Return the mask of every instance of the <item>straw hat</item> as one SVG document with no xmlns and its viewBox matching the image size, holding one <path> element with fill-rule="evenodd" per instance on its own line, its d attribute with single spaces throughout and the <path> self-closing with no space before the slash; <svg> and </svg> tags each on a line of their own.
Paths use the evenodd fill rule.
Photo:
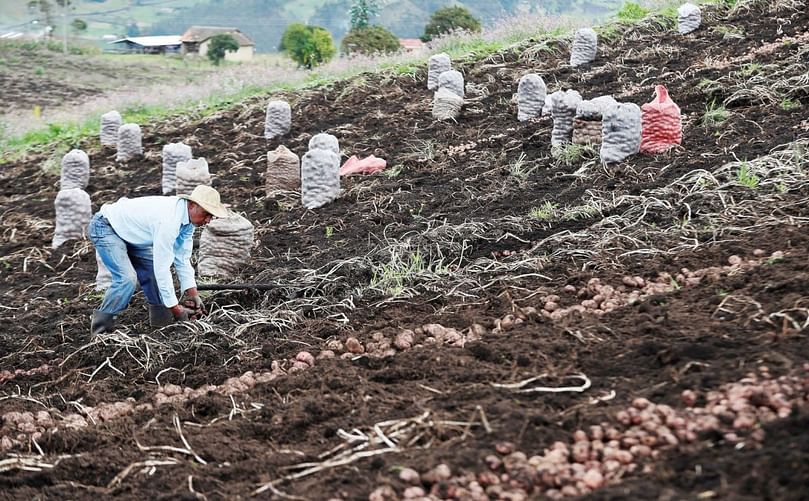
<svg viewBox="0 0 809 501">
<path fill-rule="evenodd" d="M 230 217 L 230 211 L 220 202 L 220 194 L 212 187 L 205 185 L 199 185 L 194 188 L 191 194 L 185 195 L 178 195 L 178 197 L 192 201 L 196 203 L 213 216 L 221 218 Z"/>
</svg>

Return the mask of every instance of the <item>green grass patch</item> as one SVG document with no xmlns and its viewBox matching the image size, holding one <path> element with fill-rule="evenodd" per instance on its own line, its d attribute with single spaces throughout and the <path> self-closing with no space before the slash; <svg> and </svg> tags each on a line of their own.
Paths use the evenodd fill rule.
<svg viewBox="0 0 809 501">
<path fill-rule="evenodd" d="M 748 163 L 749 162 L 742 162 L 737 173 L 737 182 L 741 185 L 751 189 L 755 189 L 759 186 L 760 178 L 754 173 L 752 171 Z"/>
<path fill-rule="evenodd" d="M 553 220 L 557 218 L 557 205 L 549 201 L 545 201 L 540 207 L 536 207 L 532 208 L 529 214 L 531 218 L 536 220 L 545 222 Z"/>
<path fill-rule="evenodd" d="M 801 102 L 799 101 L 788 98 L 784 98 L 779 104 L 779 107 L 784 111 L 790 112 L 801 108 L 802 106 Z"/>
<path fill-rule="evenodd" d="M 704 114 L 702 118 L 702 124 L 707 128 L 716 128 L 726 121 L 730 117 L 730 113 L 724 106 L 713 101 L 711 101 L 707 106 Z"/>
<path fill-rule="evenodd" d="M 630 2 L 626 2 L 616 14 L 617 19 L 626 22 L 634 23 L 643 19 L 652 11 L 636 3 Z"/>
<path fill-rule="evenodd" d="M 559 163 L 569 166 L 579 163 L 583 161 L 590 160 L 597 156 L 597 152 L 594 146 L 569 143 L 568 144 L 552 146 L 551 151 L 551 156 Z"/>
<path fill-rule="evenodd" d="M 79 148 L 83 142 L 98 136 L 100 131 L 100 116 L 93 116 L 82 122 L 61 124 L 49 123 L 46 127 L 28 132 L 18 138 L 5 138 L 0 129 L 0 148 L 4 152 L 0 156 L 0 165 L 16 160 L 29 151 L 40 153 L 50 150 Z M 211 96 L 205 101 L 175 107 L 147 106 L 138 106 L 126 108 L 121 111 L 123 122 L 143 124 L 178 115 L 184 115 L 191 119 L 202 118 L 227 108 L 238 102 L 253 96 L 267 93 L 268 89 L 255 86 L 246 88 L 238 93 L 226 96 Z M 274 88 L 270 91 L 279 91 Z"/>
</svg>

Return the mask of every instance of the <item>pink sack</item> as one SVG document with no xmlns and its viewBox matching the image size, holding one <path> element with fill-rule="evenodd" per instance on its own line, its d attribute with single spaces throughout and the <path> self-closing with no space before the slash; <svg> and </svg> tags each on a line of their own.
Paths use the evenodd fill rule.
<svg viewBox="0 0 809 501">
<path fill-rule="evenodd" d="M 655 88 L 656 97 L 653 101 L 642 105 L 642 132 L 640 148 L 640 153 L 653 154 L 662 152 L 682 142 L 682 126 L 679 106 L 670 99 L 666 87 L 658 84 Z"/>
<path fill-rule="evenodd" d="M 386 168 L 386 160 L 371 155 L 361 160 L 356 156 L 353 156 L 348 159 L 339 170 L 339 176 L 345 176 L 355 174 L 371 174 L 382 171 Z"/>
</svg>

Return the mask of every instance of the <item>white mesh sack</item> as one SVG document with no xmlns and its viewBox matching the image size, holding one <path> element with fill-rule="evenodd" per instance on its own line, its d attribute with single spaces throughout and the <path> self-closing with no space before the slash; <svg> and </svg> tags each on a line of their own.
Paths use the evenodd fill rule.
<svg viewBox="0 0 809 501">
<path fill-rule="evenodd" d="M 439 75 L 444 72 L 451 70 L 451 61 L 450 56 L 445 53 L 440 53 L 430 57 L 428 61 L 428 83 L 427 87 L 429 91 L 438 88 L 439 83 L 438 82 Z"/>
<path fill-rule="evenodd" d="M 141 129 L 139 125 L 132 123 L 121 125 L 118 132 L 117 150 L 116 161 L 125 162 L 143 154 Z"/>
<path fill-rule="evenodd" d="M 84 151 L 77 149 L 73 149 L 62 157 L 61 164 L 60 189 L 79 188 L 85 189 L 89 183 L 90 163 L 88 155 Z"/>
<path fill-rule="evenodd" d="M 283 145 L 281 145 L 273 151 L 268 153 L 268 158 L 266 174 L 266 192 L 268 196 L 279 190 L 296 191 L 300 188 L 301 181 L 300 160 L 298 156 Z"/>
<path fill-rule="evenodd" d="M 67 241 L 73 239 L 79 239 L 83 238 L 92 215 L 91 202 L 89 195 L 82 188 L 71 188 L 58 191 L 54 204 L 55 210 L 55 229 L 51 248 L 57 248 Z"/>
<path fill-rule="evenodd" d="M 438 86 L 439 89 L 446 89 L 454 93 L 460 97 L 463 98 L 465 94 L 464 86 L 464 77 L 458 70 L 450 70 L 445 72 L 444 72 L 439 75 Z"/>
<path fill-rule="evenodd" d="M 318 149 L 323 149 L 331 151 L 338 155 L 340 154 L 339 143 L 338 139 L 333 135 L 325 133 L 319 133 L 310 138 L 308 145 L 309 150 Z"/>
<path fill-rule="evenodd" d="M 601 120 L 603 115 L 607 108 L 618 103 L 611 95 L 605 95 L 589 100 L 583 100 L 579 102 L 576 111 L 576 118 L 590 119 L 597 120 Z"/>
<path fill-rule="evenodd" d="M 574 67 L 587 63 L 595 59 L 597 52 L 597 42 L 598 38 L 596 32 L 589 28 L 582 28 L 577 31 L 572 44 L 570 60 L 570 65 Z"/>
<path fill-rule="evenodd" d="M 464 99 L 448 89 L 444 88 L 439 88 L 435 94 L 433 99 L 432 116 L 438 120 L 446 120 L 455 119 L 459 116 L 464 103 Z"/>
<path fill-rule="evenodd" d="M 200 238 L 198 273 L 202 276 L 234 276 L 244 264 L 249 261 L 251 251 L 254 241 L 254 227 L 247 219 L 238 214 L 234 214 L 230 217 L 213 219 L 204 229 Z"/>
<path fill-rule="evenodd" d="M 552 107 L 553 127 L 551 135 L 551 145 L 563 145 L 571 142 L 573 131 L 573 125 L 577 107 L 582 98 L 580 94 L 574 90 L 567 90 L 555 97 L 552 101 Z"/>
<path fill-rule="evenodd" d="M 266 139 L 272 139 L 288 133 L 291 127 L 291 107 L 286 101 L 278 100 L 273 100 L 268 103 L 266 110 L 264 135 Z"/>
<path fill-rule="evenodd" d="M 176 184 L 176 172 L 177 164 L 181 162 L 186 162 L 192 159 L 192 150 L 190 146 L 181 142 L 164 145 L 162 152 L 162 193 L 165 195 L 175 190 Z"/>
<path fill-rule="evenodd" d="M 530 73 L 521 77 L 518 86 L 517 98 L 518 108 L 518 121 L 525 121 L 531 119 L 540 117 L 545 102 L 547 89 L 544 80 L 538 75 L 534 73 Z"/>
<path fill-rule="evenodd" d="M 306 208 L 311 209 L 322 207 L 339 197 L 340 191 L 340 178 L 339 174 L 340 164 L 340 156 L 332 150 L 316 148 L 309 151 L 303 156 L 301 164 L 301 202 Z"/>
<path fill-rule="evenodd" d="M 117 146 L 119 129 L 122 124 L 122 118 L 118 111 L 113 110 L 102 115 L 100 121 L 100 141 L 102 146 Z"/>
<path fill-rule="evenodd" d="M 690 3 L 686 3 L 678 8 L 678 32 L 681 34 L 686 34 L 698 29 L 701 23 L 701 11 L 699 7 Z"/>
<path fill-rule="evenodd" d="M 112 282 L 112 278 L 111 273 L 107 267 L 105 266 L 98 253 L 96 251 L 97 272 L 95 284 L 95 290 L 98 291 L 106 290 L 110 286 Z"/>
<path fill-rule="evenodd" d="M 192 159 L 178 163 L 176 171 L 176 195 L 189 195 L 197 185 L 211 185 L 211 176 L 209 170 L 208 164 L 205 158 L 200 158 L 196 159 Z"/>
<path fill-rule="evenodd" d="M 545 116 L 552 115 L 553 102 L 557 99 L 564 95 L 564 91 L 559 90 L 547 95 L 546 96 L 545 101 L 542 110 L 542 115 Z"/>
<path fill-rule="evenodd" d="M 630 155 L 638 153 L 641 139 L 641 108 L 633 103 L 618 103 L 611 106 L 604 112 L 602 122 L 602 145 L 600 151 L 601 160 L 606 163 L 622 161 Z"/>
</svg>

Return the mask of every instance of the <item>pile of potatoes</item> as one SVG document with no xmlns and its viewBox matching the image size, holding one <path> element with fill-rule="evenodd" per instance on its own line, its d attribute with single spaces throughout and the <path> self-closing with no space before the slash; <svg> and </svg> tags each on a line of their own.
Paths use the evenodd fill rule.
<svg viewBox="0 0 809 501">
<path fill-rule="evenodd" d="M 101 403 L 94 407 L 83 407 L 83 414 L 71 413 L 61 415 L 44 410 L 35 413 L 29 412 L 9 412 L 2 415 L 0 423 L 0 452 L 8 450 L 18 445 L 27 444 L 29 439 L 37 440 L 46 432 L 52 432 L 60 428 L 82 428 L 92 424 L 111 421 L 130 414 L 148 411 L 165 404 L 181 404 L 188 400 L 195 399 L 212 392 L 227 396 L 247 391 L 259 383 L 267 383 L 282 375 L 314 366 L 314 357 L 307 352 L 299 352 L 295 359 L 281 362 L 273 361 L 269 372 L 256 373 L 249 371 L 240 376 L 230 378 L 220 385 L 204 385 L 198 388 L 183 387 L 175 384 L 163 384 L 153 396 L 152 403 L 138 403 L 131 397 L 119 402 Z M 31 371 L 41 371 L 46 370 L 41 367 Z M 290 367 L 285 371 L 284 366 Z M 34 373 L 28 370 L 27 374 Z"/>
<path fill-rule="evenodd" d="M 599 278 L 591 278 L 586 285 L 578 288 L 573 285 L 567 285 L 562 289 L 563 296 L 556 294 L 548 294 L 541 297 L 542 308 L 538 311 L 542 316 L 554 320 L 558 320 L 575 312 L 600 316 L 626 305 L 635 303 L 647 297 L 671 292 L 677 288 L 695 286 L 704 280 L 717 281 L 723 275 L 747 271 L 760 266 L 764 260 L 784 258 L 784 253 L 780 251 L 773 252 L 768 258 L 763 250 L 757 250 L 753 252 L 755 258 L 746 260 L 736 255 L 729 256 L 727 265 L 710 267 L 698 270 L 681 269 L 679 273 L 660 272 L 655 280 L 647 280 L 638 276 L 624 276 L 618 285 L 603 284 Z M 562 306 L 563 302 L 570 306 Z"/>
<path fill-rule="evenodd" d="M 496 452 L 487 456 L 484 460 L 488 468 L 480 472 L 452 472 L 450 466 L 442 463 L 423 473 L 406 467 L 399 472 L 399 481 L 405 485 L 399 495 L 392 485 L 380 486 L 371 493 L 368 500 L 381 501 L 401 499 L 426 500 L 446 499 L 485 500 L 491 499 L 526 500 L 540 494 L 554 499 L 584 495 L 609 484 L 618 483 L 624 476 L 635 472 L 652 473 L 654 461 L 666 450 L 681 444 L 697 442 L 701 433 L 719 431 L 727 442 L 734 443 L 746 440 L 750 447 L 762 442 L 765 437 L 760 424 L 789 416 L 794 405 L 805 406 L 809 403 L 809 364 L 804 364 L 802 371 L 792 375 L 773 378 L 766 367 L 761 367 L 758 374 L 751 373 L 739 381 L 725 385 L 702 396 L 691 390 L 683 391 L 682 399 L 686 407 L 681 410 L 637 397 L 629 407 L 616 413 L 612 422 L 605 422 L 574 432 L 570 442 L 555 442 L 541 453 L 530 457 L 510 442 L 501 442 L 495 445 Z"/>
<path fill-rule="evenodd" d="M 15 369 L 14 371 L 6 370 L 0 370 L 0 384 L 19 376 L 29 376 L 37 374 L 46 374 L 50 372 L 51 368 L 50 364 L 44 364 L 40 366 L 32 369 L 27 370 L 21 369 Z"/>
</svg>

